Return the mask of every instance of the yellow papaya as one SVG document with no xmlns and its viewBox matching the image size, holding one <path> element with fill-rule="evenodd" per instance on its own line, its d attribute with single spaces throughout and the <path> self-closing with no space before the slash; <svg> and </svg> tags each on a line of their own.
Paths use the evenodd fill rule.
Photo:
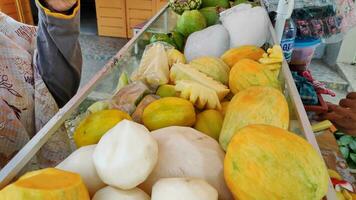
<svg viewBox="0 0 356 200">
<path fill-rule="evenodd" d="M 280 90 L 280 84 L 276 76 L 267 68 L 261 64 L 253 60 L 249 59 L 243 59 L 236 63 L 230 72 L 229 79 L 229 86 L 231 91 L 235 94 L 243 90 L 253 86 L 270 86 Z"/>
<path fill-rule="evenodd" d="M 166 97 L 155 101 L 150 104 L 145 108 L 143 113 L 142 120 L 145 126 L 150 130 L 154 130 L 170 126 L 191 126 L 195 124 L 196 118 L 195 110 L 193 104 L 189 101 L 181 98 L 175 97 Z"/>
<path fill-rule="evenodd" d="M 268 125 L 249 125 L 237 131 L 227 149 L 224 161 L 224 176 L 227 184 L 235 199 L 248 200 L 314 200 L 320 200 L 325 196 L 328 190 L 329 178 L 325 163 L 317 151 L 306 140 L 299 136 L 284 129 Z"/>
<path fill-rule="evenodd" d="M 278 90 L 271 87 L 251 87 L 235 95 L 230 102 L 227 109 L 223 123 L 222 129 L 220 135 L 219 141 L 222 148 L 226 150 L 227 146 L 232 138 L 236 133 L 240 129 L 248 125 L 255 124 L 264 124 L 276 126 L 284 129 L 288 129 L 289 125 L 289 110 L 287 102 L 283 94 Z"/>
<path fill-rule="evenodd" d="M 225 52 L 221 57 L 222 60 L 231 68 L 238 62 L 243 59 L 251 59 L 255 61 L 257 61 L 261 58 L 265 52 L 264 50 L 258 47 L 254 46 L 246 45 L 247 46 L 242 46 L 237 48 L 233 48 Z"/>
</svg>

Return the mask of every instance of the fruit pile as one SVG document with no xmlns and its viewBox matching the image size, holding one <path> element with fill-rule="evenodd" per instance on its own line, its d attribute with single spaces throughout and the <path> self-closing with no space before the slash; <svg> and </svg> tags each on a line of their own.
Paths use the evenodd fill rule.
<svg viewBox="0 0 356 200">
<path fill-rule="evenodd" d="M 170 1 L 171 8 L 182 15 L 177 24 L 177 31 L 167 35 L 155 35 L 151 40 L 151 44 L 147 45 L 137 70 L 129 77 L 125 72 L 121 75 L 116 93 L 109 99 L 95 103 L 87 109 L 88 116 L 80 122 L 74 133 L 74 140 L 78 149 L 54 169 L 50 168 L 29 173 L 0 191 L 0 199 L 27 199 L 42 200 L 49 196 L 53 199 L 80 200 L 92 199 L 97 200 L 119 199 L 142 200 L 238 200 L 263 200 L 267 199 L 320 200 L 326 194 L 328 187 L 328 173 L 321 157 L 306 140 L 289 131 L 289 107 L 278 78 L 283 58 L 282 50 L 278 45 L 264 50 L 261 46 L 267 42 L 267 31 L 261 34 L 261 28 L 251 24 L 245 28 L 249 35 L 240 32 L 236 35 L 236 27 L 231 27 L 229 18 L 244 15 L 257 14 L 244 21 L 255 20 L 259 17 L 264 21 L 265 11 L 261 14 L 261 8 L 245 4 L 241 4 L 225 11 L 219 19 L 206 22 L 197 10 L 201 5 L 229 7 L 229 1 L 193 0 Z M 240 19 L 235 21 L 236 26 L 247 23 Z M 212 24 L 220 19 L 223 24 Z M 181 37 L 188 37 L 185 44 Z M 212 26 L 205 28 L 207 24 Z"/>
</svg>

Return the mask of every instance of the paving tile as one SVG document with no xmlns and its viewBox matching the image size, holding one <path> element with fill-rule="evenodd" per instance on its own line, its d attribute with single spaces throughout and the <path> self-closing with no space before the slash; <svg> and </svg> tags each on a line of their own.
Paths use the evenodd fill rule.
<svg viewBox="0 0 356 200">
<path fill-rule="evenodd" d="M 352 91 L 356 91 L 356 65 L 354 65 L 343 63 L 339 63 L 337 64 L 338 70 L 343 76 L 346 79 L 350 86 L 349 90 Z"/>
<path fill-rule="evenodd" d="M 347 90 L 349 84 L 338 72 L 334 71 L 331 69 L 325 64 L 320 60 L 313 60 L 309 68 L 314 78 L 319 81 L 325 83 L 327 87 L 331 89 L 343 91 L 343 90 Z"/>
</svg>

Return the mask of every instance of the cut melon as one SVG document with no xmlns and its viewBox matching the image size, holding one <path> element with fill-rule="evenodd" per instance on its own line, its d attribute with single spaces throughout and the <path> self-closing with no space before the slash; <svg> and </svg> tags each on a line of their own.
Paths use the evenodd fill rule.
<svg viewBox="0 0 356 200">
<path fill-rule="evenodd" d="M 19 180 L 9 185 L 3 189 L 0 193 L 0 199 L 3 200 L 90 200 L 89 194 L 79 174 L 68 172 L 53 168 L 47 168 L 41 170 L 30 172 L 21 177 Z"/>
</svg>

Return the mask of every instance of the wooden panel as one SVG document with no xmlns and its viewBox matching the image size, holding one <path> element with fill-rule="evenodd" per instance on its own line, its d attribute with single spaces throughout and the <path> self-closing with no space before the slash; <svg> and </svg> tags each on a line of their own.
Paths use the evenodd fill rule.
<svg viewBox="0 0 356 200">
<path fill-rule="evenodd" d="M 22 8 L 23 15 L 24 19 L 23 23 L 29 24 L 33 25 L 34 24 L 33 22 L 33 18 L 31 10 L 30 1 L 31 0 L 19 0 L 21 4 Z"/>
<path fill-rule="evenodd" d="M 14 19 L 23 23 L 33 25 L 33 21 L 31 9 L 29 0 L 0 0 L 0 10 Z"/>
<path fill-rule="evenodd" d="M 99 26 L 98 29 L 99 35 L 105 36 L 118 37 L 127 37 L 126 30 L 127 29 L 115 27 Z"/>
<path fill-rule="evenodd" d="M 0 11 L 13 18 L 16 20 L 19 20 L 16 6 L 15 1 L 16 0 L 1 0 L 0 3 Z"/>
<path fill-rule="evenodd" d="M 126 3 L 127 8 L 133 9 L 131 8 L 138 9 L 154 9 L 155 5 L 155 3 L 151 1 L 143 0 L 127 0 L 127 5 Z"/>
<path fill-rule="evenodd" d="M 8 3 L 15 4 L 15 0 L 1 0 L 0 5 L 0 9 L 1 7 L 1 5 L 7 4 Z"/>
<path fill-rule="evenodd" d="M 11 13 L 15 13 L 17 12 L 16 5 L 13 3 L 8 3 L 0 6 L 0 10 L 6 14 Z"/>
<path fill-rule="evenodd" d="M 102 18 L 98 18 L 98 25 L 101 26 L 118 26 L 124 28 L 126 28 L 126 23 L 125 19 L 121 18 L 117 17 L 119 18 L 113 17 L 100 17 Z"/>
<path fill-rule="evenodd" d="M 96 0 L 96 6 L 102 7 L 113 8 L 125 8 L 125 2 L 121 0 Z"/>
<path fill-rule="evenodd" d="M 169 1 L 165 0 L 156 0 L 156 12 L 157 12 L 163 8 L 167 3 Z"/>
<path fill-rule="evenodd" d="M 124 13 L 125 15 L 124 11 L 125 12 L 123 8 L 102 8 L 102 7 L 97 9 L 97 18 L 104 17 L 119 17 L 124 18 Z"/>
<path fill-rule="evenodd" d="M 129 28 L 134 28 L 135 26 L 144 22 L 148 20 L 140 19 L 129 19 L 127 24 Z"/>
<path fill-rule="evenodd" d="M 127 29 L 125 0 L 96 0 L 96 7 L 97 17 L 98 31 L 99 35 L 103 36 L 120 37 L 127 37 Z"/>
<path fill-rule="evenodd" d="M 132 28 L 137 25 L 148 20 L 149 19 L 154 15 L 156 8 L 156 0 L 127 0 L 126 10 L 127 20 L 127 33 L 129 37 L 132 37 L 133 33 L 133 32 Z"/>
<path fill-rule="evenodd" d="M 146 20 L 150 18 L 154 14 L 152 10 L 148 9 L 128 9 L 127 16 L 128 19 L 132 19 L 130 18 L 137 19 L 142 19 Z"/>
</svg>

